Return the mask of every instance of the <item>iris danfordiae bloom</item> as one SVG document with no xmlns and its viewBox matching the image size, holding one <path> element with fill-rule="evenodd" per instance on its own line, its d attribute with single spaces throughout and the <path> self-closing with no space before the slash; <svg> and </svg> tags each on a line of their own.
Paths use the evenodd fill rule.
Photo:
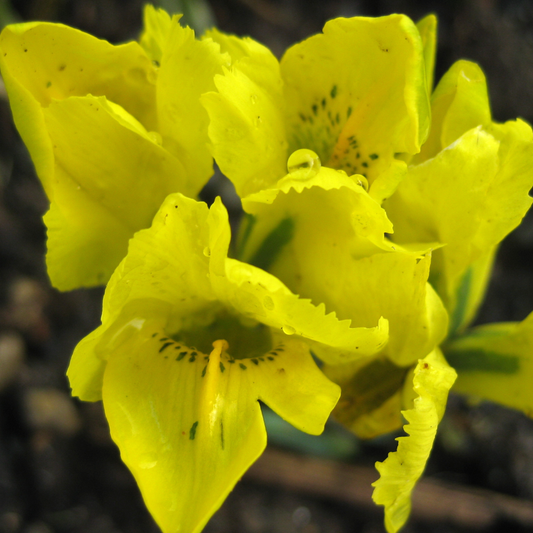
<svg viewBox="0 0 533 533">
<path fill-rule="evenodd" d="M 377 19 L 340 19 L 327 22 L 324 32 L 290 48 L 279 62 L 243 41 L 247 56 L 215 80 L 217 91 L 201 97 L 211 118 L 209 130 L 213 154 L 222 171 L 233 181 L 248 214 L 241 229 L 239 257 L 276 275 L 293 291 L 358 326 L 371 326 L 381 315 L 390 321 L 390 342 L 378 354 L 337 365 L 326 362 L 324 373 L 342 387 L 341 399 L 334 411 L 336 418 L 361 437 L 373 437 L 405 426 L 407 436 L 399 438 L 398 450 L 377 466 L 381 476 L 375 484 L 374 501 L 385 506 L 385 524 L 390 533 L 398 531 L 409 516 L 411 491 L 424 470 L 450 390 L 532 412 L 533 400 L 528 384 L 533 377 L 531 317 L 519 324 L 494 324 L 468 330 L 482 299 L 499 242 L 518 225 L 532 203 L 528 193 L 533 184 L 533 139 L 531 128 L 521 120 L 500 124 L 492 123 L 484 76 L 477 65 L 463 60 L 453 65 L 431 95 L 436 22 L 431 16 L 414 25 L 406 16 L 394 15 Z M 224 50 L 227 37 L 214 35 Z"/>
<path fill-rule="evenodd" d="M 325 360 L 336 363 L 360 351 L 369 355 L 379 351 L 388 338 L 384 320 L 376 328 L 354 328 L 290 292 L 279 280 L 258 268 L 226 257 L 231 236 L 226 210 L 218 198 L 209 210 L 205 204 L 175 193 L 166 199 L 149 229 L 138 232 L 130 242 L 128 253 L 109 281 L 104 298 L 102 325 L 77 345 L 68 373 L 74 395 L 89 401 L 102 399 L 113 438 L 120 449 L 122 458 L 134 474 L 148 507 L 163 531 L 199 532 L 244 472 L 262 452 L 266 444 L 266 434 L 258 401 L 262 401 L 296 427 L 311 434 L 320 433 L 340 394 L 339 386 L 327 379 L 312 359 L 310 347 Z"/>
</svg>

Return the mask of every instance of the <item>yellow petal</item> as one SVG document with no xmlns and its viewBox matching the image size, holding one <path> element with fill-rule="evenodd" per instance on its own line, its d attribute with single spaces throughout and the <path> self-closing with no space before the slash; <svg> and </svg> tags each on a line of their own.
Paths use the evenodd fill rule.
<svg viewBox="0 0 533 533">
<path fill-rule="evenodd" d="M 131 470 L 141 490 L 145 503 L 163 532 L 198 532 L 217 509 L 238 480 L 262 452 L 266 444 L 266 434 L 253 384 L 247 373 L 236 364 L 231 365 L 216 346 L 210 354 L 203 354 L 174 342 L 169 346 L 160 341 L 161 333 L 154 338 L 151 330 L 134 337 L 109 359 L 104 378 L 103 399 L 112 437 L 119 447 L 122 459 Z M 181 352 L 187 352 L 187 356 L 179 358 Z"/>
<path fill-rule="evenodd" d="M 212 145 L 212 152 L 222 172 L 232 181 L 241 197 L 256 192 L 273 184 L 284 175 L 287 156 L 287 146 L 283 113 L 284 109 L 281 88 L 281 77 L 277 60 L 266 48 L 249 39 L 237 43 L 235 39 L 223 38 L 219 33 L 211 33 L 215 39 L 221 42 L 222 48 L 228 50 L 236 56 L 235 66 L 230 70 L 225 70 L 224 75 L 215 77 L 217 92 L 209 93 L 203 96 L 201 100 L 209 115 L 209 135 Z"/>
<path fill-rule="evenodd" d="M 255 268 L 245 277 L 237 261 L 226 258 L 230 232 L 227 213 L 218 198 L 211 208 L 177 193 L 166 198 L 150 229 L 139 231 L 131 241 L 127 256 L 115 271 L 106 289 L 101 327 L 78 345 L 68 374 L 74 393 L 90 400 L 97 399 L 101 390 L 112 436 L 139 485 L 148 508 L 164 532 L 199 532 L 238 480 L 265 447 L 266 438 L 258 401 L 262 400 L 299 429 L 318 435 L 340 394 L 339 387 L 329 381 L 317 367 L 305 342 L 268 326 L 274 319 L 289 324 L 303 323 L 313 335 L 329 336 L 337 343 L 336 334 L 349 328 L 291 293 L 272 276 Z M 258 354 L 251 354 L 261 343 L 264 336 L 270 346 Z M 265 304 L 266 313 L 257 306 L 257 295 Z M 194 338 L 197 349 L 186 340 Z M 211 351 L 203 348 L 211 342 Z"/>
<path fill-rule="evenodd" d="M 447 363 L 438 349 L 419 361 L 414 373 L 413 387 L 418 396 L 415 400 L 413 408 L 402 412 L 408 423 L 404 428 L 409 436 L 398 438 L 398 450 L 389 454 L 388 458 L 382 463 L 375 463 L 381 478 L 373 484 L 375 488 L 373 498 L 376 503 L 385 506 L 385 525 L 388 533 L 396 533 L 404 524 L 409 516 L 411 505 L 411 493 L 417 481 L 422 474 L 433 445 L 439 422 L 443 415 L 449 391 L 456 377 L 455 371 Z"/>
<path fill-rule="evenodd" d="M 395 194 L 387 201 L 386 208 L 395 228 L 394 238 L 401 242 L 439 241 L 447 245 L 434 252 L 430 280 L 443 300 L 452 318 L 452 332 L 465 326 L 472 318 L 483 294 L 495 248 L 505 235 L 517 226 L 531 204 L 528 192 L 533 184 L 533 146 L 530 127 L 519 121 L 491 128 L 498 138 L 480 128 L 470 130 L 451 146 L 423 164 L 413 166 Z"/>
<path fill-rule="evenodd" d="M 419 32 L 411 20 L 399 14 L 375 19 L 359 17 L 331 20 L 324 26 L 323 34 L 314 36 L 290 48 L 281 60 L 281 70 L 285 85 L 289 146 L 291 151 L 302 148 L 313 149 L 325 165 L 341 169 L 351 174 L 363 173 L 371 183 L 393 163 L 395 152 L 417 153 L 426 137 L 429 126 L 429 96 L 427 92 L 422 43 Z"/>
<path fill-rule="evenodd" d="M 259 399 L 265 403 L 280 416 L 297 428 L 309 434 L 318 435 L 323 432 L 324 425 L 340 396 L 340 388 L 326 378 L 322 372 L 313 361 L 306 343 L 282 334 L 273 333 L 273 340 L 274 349 L 263 356 L 255 359 L 242 359 L 239 364 L 245 364 L 251 381 L 256 388 Z"/>
<path fill-rule="evenodd" d="M 453 64 L 440 81 L 431 97 L 431 109 L 432 117 L 430 134 L 420 153 L 414 156 L 411 163 L 418 164 L 437 155 L 441 151 L 459 138 L 469 130 L 478 126 L 489 126 L 491 122 L 491 115 L 485 76 L 477 64 L 462 60 Z"/>
<path fill-rule="evenodd" d="M 148 226 L 166 195 L 175 190 L 190 192 L 181 163 L 158 144 L 143 127 L 122 109 L 101 97 L 86 96 L 56 101 L 43 110 L 47 133 L 53 147 L 54 163 L 54 179 L 51 211 L 45 218 L 49 231 L 47 264 L 52 283 L 62 290 L 105 283 L 126 252 L 128 239 L 138 230 Z"/>
<path fill-rule="evenodd" d="M 433 89 L 433 81 L 435 65 L 437 33 L 437 17 L 431 13 L 419 21 L 416 25 L 421 37 L 423 48 L 424 59 L 426 78 L 426 86 L 429 93 L 431 93 Z"/>
<path fill-rule="evenodd" d="M 244 247 L 244 256 L 251 262 L 269 270 L 290 287 L 292 291 L 318 304 L 322 303 L 340 318 L 350 320 L 353 326 L 373 327 L 384 315 L 390 322 L 390 340 L 386 350 L 387 355 L 397 366 L 408 366 L 429 352 L 444 338 L 447 328 L 447 315 L 441 301 L 427 282 L 429 273 L 430 257 L 418 252 L 397 250 L 383 236 L 392 230 L 383 210 L 356 181 L 357 176 L 347 177 L 342 173 L 323 167 L 315 174 L 306 168 L 291 173 L 277 184 L 276 188 L 265 190 L 243 199 L 243 207 L 255 215 L 254 223 Z M 289 239 L 279 236 L 278 247 L 271 245 L 271 237 L 277 235 L 278 228 L 291 222 Z M 392 253 L 379 253 L 385 250 Z"/>
<path fill-rule="evenodd" d="M 214 79 L 215 75 L 222 72 L 222 65 L 228 64 L 229 60 L 226 54 L 221 54 L 219 45 L 210 39 L 196 40 L 193 29 L 180 27 L 179 17 L 173 17 L 165 31 L 166 40 L 162 52 L 157 80 L 157 104 L 158 130 L 163 140 L 163 146 L 180 159 L 185 168 L 189 185 L 198 192 L 213 173 L 212 158 L 207 146 L 209 117 L 200 102 L 200 96 L 204 93 L 215 89 Z"/>
<path fill-rule="evenodd" d="M 169 14 L 163 8 L 156 8 L 152 5 L 148 4 L 144 6 L 143 19 L 143 31 L 139 40 L 140 44 L 152 60 L 160 64 L 164 49 L 167 43 L 169 34 L 172 26 L 172 20 Z M 172 18 L 180 19 L 182 15 L 176 15 Z"/>
<path fill-rule="evenodd" d="M 531 393 L 531 385 L 533 378 L 533 314 L 520 323 L 504 323 L 481 326 L 454 340 L 445 346 L 444 352 L 447 359 L 458 371 L 458 378 L 453 390 L 476 399 L 489 400 L 524 412 L 529 416 L 533 416 L 533 399 Z"/>
<path fill-rule="evenodd" d="M 386 359 L 382 358 L 377 358 L 371 361 L 365 360 L 339 365 L 325 365 L 324 372 L 328 378 L 341 386 L 341 397 L 333 412 L 333 416 L 341 423 L 360 438 L 373 438 L 401 428 L 403 422 L 401 414 L 402 404 L 402 390 L 408 369 L 398 367 Z"/>
<path fill-rule="evenodd" d="M 17 103 L 21 98 L 28 99 L 30 95 L 44 108 L 53 100 L 62 99 L 72 96 L 84 96 L 90 93 L 95 96 L 104 96 L 121 106 L 138 120 L 149 130 L 156 130 L 155 97 L 155 70 L 150 60 L 137 42 L 116 46 L 75 29 L 58 24 L 44 23 L 29 23 L 9 26 L 4 29 L 0 38 L 1 67 L 10 98 L 15 104 L 14 113 L 18 128 L 23 130 L 19 122 L 27 117 L 24 108 L 18 108 Z"/>
</svg>

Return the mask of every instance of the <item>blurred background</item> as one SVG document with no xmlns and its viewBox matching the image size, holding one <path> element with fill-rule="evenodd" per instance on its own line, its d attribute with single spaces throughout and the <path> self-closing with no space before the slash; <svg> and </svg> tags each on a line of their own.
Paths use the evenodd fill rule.
<svg viewBox="0 0 533 533">
<path fill-rule="evenodd" d="M 118 451 L 110 439 L 101 404 L 81 403 L 71 398 L 65 373 L 73 348 L 80 339 L 99 324 L 102 289 L 60 293 L 50 287 L 44 264 L 45 229 L 41 218 L 48 206 L 28 155 L 13 125 L 4 89 L 0 93 L 0 533 L 152 533 L 159 531 L 147 512 L 131 475 L 121 462 Z M 321 30 L 326 20 L 340 16 L 378 16 L 400 11 L 417 20 L 432 11 L 440 17 L 436 80 L 459 57 L 479 62 L 488 77 L 494 119 L 502 121 L 519 116 L 533 123 L 533 3 L 529 0 L 395 0 L 188 0 L 162 0 L 154 4 L 185 14 L 184 21 L 199 31 L 216 24 L 224 32 L 251 36 L 269 46 L 279 57 L 289 45 Z M 307 437 L 266 411 L 270 443 L 266 455 L 248 472 L 206 528 L 206 533 L 377 533 L 384 532 L 382 510 L 372 505 L 370 483 L 378 477 L 372 465 L 395 449 L 394 435 L 362 443 L 332 422 L 323 437 Z M 470 405 L 452 395 L 425 476 L 415 493 L 413 515 L 404 532 L 533 532 L 533 421 L 520 414 L 490 404 Z M 65 23 L 115 43 L 137 38 L 141 27 L 143 0 L 0 0 L 0 27 L 16 21 L 45 20 Z M 529 217 L 502 245 L 479 322 L 523 320 L 533 308 L 533 217 Z"/>
</svg>

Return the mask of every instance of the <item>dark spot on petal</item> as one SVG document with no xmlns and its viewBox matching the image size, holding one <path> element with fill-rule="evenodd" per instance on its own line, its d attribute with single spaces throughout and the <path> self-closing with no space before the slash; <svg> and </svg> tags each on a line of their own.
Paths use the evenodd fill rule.
<svg viewBox="0 0 533 533">
<path fill-rule="evenodd" d="M 333 100 L 337 95 L 337 87 L 338 86 L 334 85 L 331 90 L 330 95 Z"/>
<path fill-rule="evenodd" d="M 193 423 L 189 432 L 189 439 L 194 441 L 195 437 L 198 424 L 198 421 L 197 421 Z"/>
<path fill-rule="evenodd" d="M 171 342 L 167 342 L 161 346 L 160 350 L 159 348 L 159 353 L 161 353 L 169 346 L 173 344 L 172 340 Z"/>
<path fill-rule="evenodd" d="M 374 154 L 370 154 L 369 156 L 371 160 L 375 160 L 379 157 L 378 154 L 372 153 Z"/>
<path fill-rule="evenodd" d="M 225 370 L 225 368 L 222 362 L 220 360 L 219 365 L 221 373 L 223 373 Z"/>
<path fill-rule="evenodd" d="M 239 364 L 240 368 L 244 370 L 248 369 L 247 368 L 244 364 L 240 363 Z"/>
</svg>

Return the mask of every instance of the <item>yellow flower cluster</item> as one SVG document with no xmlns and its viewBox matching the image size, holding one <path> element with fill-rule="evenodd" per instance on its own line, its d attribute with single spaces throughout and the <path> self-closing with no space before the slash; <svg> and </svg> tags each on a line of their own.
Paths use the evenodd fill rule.
<svg viewBox="0 0 533 533">
<path fill-rule="evenodd" d="M 396 451 L 377 466 L 380 476 L 374 491 L 374 501 L 384 506 L 387 532 L 398 532 L 409 516 L 411 491 L 424 470 L 450 390 L 532 413 L 533 315 L 522 322 L 468 328 L 482 299 L 498 244 L 521 220 L 532 203 L 528 193 L 533 185 L 533 132 L 521 119 L 501 124 L 492 122 L 484 76 L 478 66 L 467 61 L 456 62 L 433 89 L 436 21 L 432 15 L 416 24 L 403 15 L 331 20 L 321 33 L 291 47 L 279 62 L 268 49 L 252 40 L 210 31 L 199 39 L 174 16 L 148 6 L 145 10 L 145 29 L 139 41 L 116 46 L 60 24 L 32 23 L 9 26 L 0 35 L 0 66 L 16 122 L 49 199 L 47 265 L 52 284 L 62 290 L 106 284 L 101 326 L 77 345 L 68 373 L 74 395 L 88 401 L 103 400 L 112 435 L 140 487 L 149 510 L 164 532 L 200 532 L 240 477 L 265 449 L 266 437 L 259 399 L 300 430 L 319 435 L 330 413 L 357 435 L 366 439 L 398 429 L 408 421 Z M 232 244 L 227 212 L 219 198 L 209 207 L 195 198 L 213 173 L 213 159 L 238 192 L 245 213 Z"/>
</svg>

